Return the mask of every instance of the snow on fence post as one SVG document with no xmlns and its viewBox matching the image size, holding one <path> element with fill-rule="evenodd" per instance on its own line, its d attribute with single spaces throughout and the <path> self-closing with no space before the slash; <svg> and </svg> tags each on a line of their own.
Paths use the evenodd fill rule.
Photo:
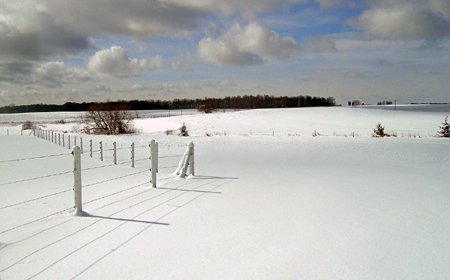
<svg viewBox="0 0 450 280">
<path fill-rule="evenodd" d="M 82 155 L 83 153 L 83 139 L 84 138 L 80 137 L 80 151 Z"/>
<path fill-rule="evenodd" d="M 93 155 L 93 143 L 92 139 L 89 140 L 90 148 L 90 156 L 92 159 Z"/>
<path fill-rule="evenodd" d="M 189 174 L 193 176 L 195 176 L 195 171 L 194 150 L 194 146 L 193 142 L 190 142 L 178 166 L 176 172 L 175 170 L 174 175 L 176 175 L 180 178 L 184 178 Z M 189 166 L 189 171 L 188 169 Z"/>
<path fill-rule="evenodd" d="M 82 185 L 81 178 L 81 158 L 80 147 L 76 146 L 74 146 L 72 150 L 72 153 L 74 157 L 74 167 L 73 171 L 74 177 L 74 198 L 76 211 L 75 215 L 80 216 L 82 215 L 82 194 L 81 189 Z"/>
<path fill-rule="evenodd" d="M 134 162 L 135 164 L 134 160 L 135 162 L 135 146 L 134 141 L 131 145 L 131 167 L 133 168 L 135 167 Z"/>
<path fill-rule="evenodd" d="M 117 146 L 116 142 L 113 142 L 113 161 L 116 166 L 117 163 Z"/>
<path fill-rule="evenodd" d="M 103 161 L 103 146 L 102 141 L 99 142 L 100 150 L 100 160 Z"/>
<path fill-rule="evenodd" d="M 152 138 L 150 145 L 150 149 L 151 157 L 150 155 L 151 161 L 151 179 L 152 187 L 155 188 L 157 187 L 156 181 L 157 179 L 156 175 L 158 167 L 157 166 L 158 155 L 157 152 L 157 144 L 155 140 L 153 139 Z"/>
<path fill-rule="evenodd" d="M 194 152 L 194 143 L 192 142 L 190 142 L 189 147 L 189 174 L 193 176 L 195 176 L 195 169 Z"/>
</svg>

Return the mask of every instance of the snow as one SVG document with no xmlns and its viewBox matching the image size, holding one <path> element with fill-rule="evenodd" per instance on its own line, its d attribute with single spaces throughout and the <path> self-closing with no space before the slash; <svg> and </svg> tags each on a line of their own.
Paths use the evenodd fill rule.
<svg viewBox="0 0 450 280">
<path fill-rule="evenodd" d="M 447 180 L 450 167 L 450 144 L 448 140 L 433 137 L 447 112 L 390 111 L 335 107 L 325 108 L 256 110 L 163 118 L 137 119 L 136 124 L 143 133 L 131 136 L 95 136 L 83 135 L 85 151 L 88 139 L 104 142 L 108 150 L 115 140 L 120 148 L 118 166 L 112 165 L 112 151 L 105 152 L 105 161 L 100 163 L 98 152 L 91 159 L 86 151 L 82 157 L 82 169 L 106 165 L 110 166 L 83 171 L 83 196 L 85 217 L 73 216 L 73 175 L 69 173 L 52 177 L 5 185 L 4 183 L 71 171 L 74 162 L 70 150 L 29 135 L 20 136 L 20 126 L 0 127 L 0 161 L 47 155 L 59 155 L 47 158 L 0 163 L 0 279 L 7 279 L 446 279 L 450 274 L 450 190 Z M 176 180 L 172 174 L 189 141 L 195 142 L 196 177 Z M 152 137 L 160 143 L 159 149 L 161 158 L 158 189 L 151 188 L 147 145 Z M 401 137 L 380 139 L 369 137 L 378 121 Z M 179 128 L 184 120 L 192 137 L 165 136 L 165 130 Z M 132 141 L 138 146 L 136 158 L 141 159 L 133 170 L 129 165 L 129 146 Z M 62 191 L 66 192 L 14 206 L 7 206 Z M 48 124 L 64 131 L 74 126 L 69 123 L 65 127 Z M 314 130 L 325 136 L 311 137 Z"/>
</svg>

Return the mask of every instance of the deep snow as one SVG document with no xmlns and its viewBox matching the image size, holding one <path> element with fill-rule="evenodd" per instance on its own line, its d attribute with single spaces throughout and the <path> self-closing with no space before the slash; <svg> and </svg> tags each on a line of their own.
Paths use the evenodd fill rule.
<svg viewBox="0 0 450 280">
<path fill-rule="evenodd" d="M 257 110 L 155 119 L 137 120 L 135 125 L 143 131 L 141 135 L 113 137 L 98 136 L 93 138 L 95 143 L 102 140 L 108 149 L 115 140 L 122 149 L 119 153 L 119 165 L 83 171 L 83 186 L 138 172 L 142 173 L 84 188 L 83 195 L 87 217 L 74 217 L 71 209 L 73 202 L 72 173 L 8 185 L 4 183 L 50 174 L 71 171 L 73 161 L 70 150 L 28 135 L 21 136 L 17 127 L 0 128 L 0 161 L 33 156 L 65 154 L 49 158 L 15 162 L 0 163 L 0 279 L 309 279 L 446 279 L 450 273 L 450 189 L 448 185 L 448 173 L 450 169 L 450 141 L 432 137 L 446 114 L 425 112 L 399 112 L 345 108 L 313 108 L 305 109 Z M 161 171 L 158 190 L 150 188 L 147 160 L 142 160 L 133 170 L 126 162 L 129 157 L 127 148 L 132 141 L 144 146 L 152 137 L 160 141 L 160 156 L 180 155 L 188 141 L 195 141 L 197 177 L 190 179 L 171 179 L 171 168 Z M 378 139 L 369 137 L 378 121 L 402 137 Z M 105 162 L 101 163 L 95 153 L 93 160 L 85 153 L 82 160 L 83 169 L 111 164 L 111 155 L 108 151 Z M 185 120 L 192 137 L 165 136 L 165 129 L 177 129 Z M 160 167 L 176 165 L 179 157 L 161 159 Z M 60 191 L 66 192 L 15 206 L 11 205 Z M 49 124 L 48 128 L 70 130 L 74 124 L 59 125 Z M 149 149 L 141 147 L 137 158 L 146 159 Z M 311 137 L 314 129 L 325 137 Z M 53 214 L 47 218 L 26 225 L 26 223 Z M 11 136 L 6 136 L 5 129 L 9 129 Z M 84 135 L 85 141 L 92 137 Z"/>
</svg>

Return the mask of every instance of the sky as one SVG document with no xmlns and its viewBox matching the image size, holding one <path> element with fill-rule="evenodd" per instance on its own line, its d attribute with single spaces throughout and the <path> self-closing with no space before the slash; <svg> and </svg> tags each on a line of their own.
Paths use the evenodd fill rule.
<svg viewBox="0 0 450 280">
<path fill-rule="evenodd" d="M 110 100 L 196 98 L 243 95 L 332 96 L 341 104 L 357 99 L 370 105 L 384 100 L 395 100 L 399 103 L 422 102 L 450 102 L 450 0 L 228 0 L 224 1 L 204 0 L 0 0 L 0 105 L 102 101 Z"/>
</svg>

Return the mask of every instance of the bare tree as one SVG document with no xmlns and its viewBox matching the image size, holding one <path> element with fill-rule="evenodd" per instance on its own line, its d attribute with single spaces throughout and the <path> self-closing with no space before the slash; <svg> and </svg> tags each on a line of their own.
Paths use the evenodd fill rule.
<svg viewBox="0 0 450 280">
<path fill-rule="evenodd" d="M 112 135 L 133 133 L 136 131 L 132 123 L 132 121 L 136 118 L 136 114 L 128 110 L 129 107 L 125 104 L 120 104 L 103 103 L 91 105 L 88 111 L 83 118 L 84 127 L 83 128 L 83 132 L 90 134 L 103 134 Z"/>
</svg>

